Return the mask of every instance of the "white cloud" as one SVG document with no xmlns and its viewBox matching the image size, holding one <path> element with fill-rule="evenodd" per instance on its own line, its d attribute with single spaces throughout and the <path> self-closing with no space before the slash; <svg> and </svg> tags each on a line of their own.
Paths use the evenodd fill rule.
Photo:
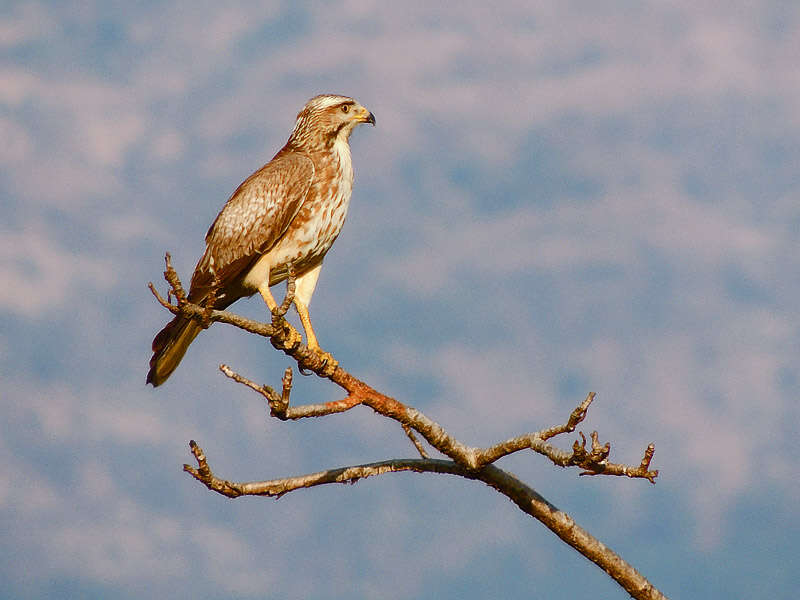
<svg viewBox="0 0 800 600">
<path fill-rule="evenodd" d="M 4 233 L 0 240 L 0 277 L 5 283 L 0 290 L 0 306 L 6 311 L 31 318 L 42 318 L 51 315 L 53 310 L 64 309 L 68 300 L 78 294 L 85 292 L 85 286 L 93 290 L 109 290 L 118 279 L 111 264 L 106 260 L 75 253 L 59 244 L 38 228 L 34 226 L 24 231 Z"/>
<path fill-rule="evenodd" d="M 35 88 L 37 81 L 37 77 L 22 67 L 4 66 L 0 71 L 0 99 L 3 103 L 16 107 L 29 98 Z"/>
<path fill-rule="evenodd" d="M 8 118 L 0 117 L 0 139 L 4 140 L 3 144 L 0 148 L 0 163 L 8 166 L 21 163 L 26 160 L 29 160 L 33 150 L 33 143 L 31 137 L 21 125 Z"/>
<path fill-rule="evenodd" d="M 0 22 L 0 47 L 12 47 L 21 45 L 27 42 L 34 42 L 51 34 L 57 29 L 57 25 L 51 13 L 44 6 L 37 2 L 19 3 L 8 11 L 8 12 Z"/>
<path fill-rule="evenodd" d="M 182 157 L 186 149 L 186 141 L 182 135 L 174 129 L 171 129 L 157 134 L 151 143 L 151 152 L 156 160 L 167 161 L 174 161 Z"/>
</svg>

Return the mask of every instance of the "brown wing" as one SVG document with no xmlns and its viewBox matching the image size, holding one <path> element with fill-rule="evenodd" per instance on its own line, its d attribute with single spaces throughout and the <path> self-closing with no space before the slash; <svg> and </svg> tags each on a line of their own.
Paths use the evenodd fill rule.
<svg viewBox="0 0 800 600">
<path fill-rule="evenodd" d="M 211 226 L 206 236 L 207 249 L 196 266 L 191 282 L 190 299 L 197 302 L 209 292 L 215 273 L 219 278 L 220 290 L 224 293 L 227 287 L 238 285 L 240 277 L 262 255 L 270 250 L 285 232 L 303 204 L 314 177 L 314 164 L 307 156 L 283 149 L 267 164 L 247 178 L 231 196 Z M 232 302 L 237 298 L 228 298 Z"/>
</svg>

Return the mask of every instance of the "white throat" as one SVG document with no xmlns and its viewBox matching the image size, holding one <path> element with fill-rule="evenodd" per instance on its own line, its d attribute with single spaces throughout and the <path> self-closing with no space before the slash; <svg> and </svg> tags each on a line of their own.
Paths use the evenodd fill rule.
<svg viewBox="0 0 800 600">
<path fill-rule="evenodd" d="M 346 187 L 345 197 L 349 198 L 352 187 L 353 177 L 354 177 L 350 149 L 346 133 L 340 133 L 334 142 L 332 149 L 341 170 L 343 183 Z"/>
</svg>

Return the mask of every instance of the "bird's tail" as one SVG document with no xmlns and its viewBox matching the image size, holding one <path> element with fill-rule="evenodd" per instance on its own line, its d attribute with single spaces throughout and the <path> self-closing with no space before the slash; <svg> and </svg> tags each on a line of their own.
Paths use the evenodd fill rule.
<svg viewBox="0 0 800 600">
<path fill-rule="evenodd" d="M 177 316 L 166 325 L 155 337 L 152 344 L 153 356 L 150 361 L 150 369 L 147 376 L 147 382 L 156 387 L 165 382 L 179 364 L 191 343 L 202 329 L 201 325 L 195 321 L 181 316 Z"/>
</svg>

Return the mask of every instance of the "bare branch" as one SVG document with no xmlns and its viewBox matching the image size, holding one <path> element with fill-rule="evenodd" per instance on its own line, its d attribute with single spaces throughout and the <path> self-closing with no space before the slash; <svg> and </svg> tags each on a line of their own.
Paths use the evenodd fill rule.
<svg viewBox="0 0 800 600">
<path fill-rule="evenodd" d="M 282 379 L 282 392 L 280 398 L 275 402 L 270 404 L 271 412 L 272 415 L 286 418 L 287 413 L 289 406 L 289 402 L 292 385 L 293 375 L 291 367 L 287 367 L 284 372 L 284 375 Z"/>
<path fill-rule="evenodd" d="M 165 255 L 165 269 L 164 276 L 166 281 L 170 284 L 171 290 L 177 301 L 178 305 L 182 305 L 187 302 L 187 296 L 183 288 L 177 273 L 173 267 L 171 261 L 171 256 L 168 251 Z"/>
<path fill-rule="evenodd" d="M 347 397 L 339 401 L 290 407 L 292 369 L 287 368 L 282 379 L 282 390 L 279 395 L 271 386 L 257 384 L 224 365 L 219 367 L 226 376 L 256 391 L 266 399 L 272 416 L 284 420 L 323 416 L 346 411 L 362 403 L 379 414 L 399 422 L 422 458 L 418 459 L 396 459 L 329 470 L 295 477 L 259 482 L 237 483 L 218 478 L 212 473 L 202 449 L 193 441 L 189 444 L 198 466 L 184 465 L 184 470 L 213 491 L 232 498 L 245 495 L 281 496 L 293 490 L 331 483 L 352 483 L 360 479 L 391 472 L 408 471 L 446 473 L 482 481 L 513 500 L 522 510 L 538 519 L 563 540 L 602 568 L 635 598 L 665 598 L 650 583 L 617 555 L 576 524 L 573 520 L 515 477 L 491 464 L 507 455 L 527 448 L 542 455 L 560 467 L 578 466 L 583 469 L 581 475 L 612 475 L 642 478 L 654 483 L 659 471 L 650 469 L 655 445 L 648 446 L 638 466 L 609 463 L 610 443 L 601 444 L 597 432 L 592 432 L 590 448 L 582 431 L 569 452 L 550 445 L 549 440 L 564 433 L 572 433 L 586 417 L 596 394 L 590 393 L 570 414 L 565 423 L 512 438 L 484 449 L 467 446 L 447 433 L 442 427 L 419 411 L 379 392 L 340 367 L 328 365 L 326 357 L 303 346 L 299 333 L 283 318 L 294 298 L 295 282 L 291 272 L 284 302 L 273 312 L 271 324 L 256 322 L 228 312 L 213 309 L 213 300 L 202 306 L 189 302 L 167 253 L 165 277 L 176 300 L 176 305 L 162 298 L 151 283 L 149 288 L 161 305 L 171 312 L 196 320 L 205 327 L 219 321 L 268 338 L 272 345 L 294 359 L 302 372 L 309 371 L 330 380 L 347 392 Z M 430 459 L 417 434 L 439 451 L 452 460 Z"/>
<path fill-rule="evenodd" d="M 186 464 L 183 469 L 211 490 L 232 498 L 247 495 L 280 497 L 295 490 L 333 483 L 354 483 L 361 479 L 388 473 L 408 471 L 451 474 L 483 482 L 509 498 L 522 510 L 538 520 L 565 542 L 605 571 L 634 598 L 645 600 L 662 600 L 667 598 L 630 564 L 580 526 L 566 513 L 560 510 L 537 492 L 510 473 L 491 465 L 473 471 L 453 461 L 426 459 L 396 459 L 333 469 L 305 475 L 257 482 L 237 483 L 217 478 L 209 468 L 203 450 L 192 440 L 190 447 L 198 463 L 198 469 Z"/>
<path fill-rule="evenodd" d="M 582 475 L 606 475 L 648 479 L 653 484 L 659 471 L 648 471 L 649 461 L 645 467 L 613 463 L 608 461 L 610 445 L 601 446 L 597 440 L 597 432 L 592 433 L 593 446 L 591 451 L 587 451 L 585 438 L 581 432 L 582 442 L 575 441 L 571 453 L 553 446 L 546 441 L 560 434 L 574 431 L 575 427 L 585 418 L 589 406 L 595 398 L 595 393 L 588 394 L 585 400 L 572 411 L 566 423 L 539 431 L 515 437 L 485 449 L 469 447 L 452 437 L 436 423 L 418 411 L 381 394 L 340 369 L 340 375 L 346 375 L 358 383 L 348 397 L 341 401 L 290 408 L 282 417 L 273 410 L 272 415 L 285 420 L 319 416 L 346 411 L 362 402 L 380 414 L 399 421 L 408 435 L 412 429 L 418 432 L 435 448 L 455 461 L 470 469 L 477 469 L 492 463 L 509 454 L 528 449 L 547 457 L 555 464 L 562 467 L 578 466 L 584 469 Z M 233 378 L 262 394 L 270 401 L 269 393 L 275 393 L 269 386 L 259 386 L 237 374 Z M 416 437 L 410 438 L 423 457 L 427 456 Z M 397 411 L 397 405 L 402 406 L 403 410 Z"/>
<path fill-rule="evenodd" d="M 295 297 L 296 283 L 295 273 L 292 267 L 289 267 L 288 271 L 287 286 L 286 293 L 283 302 L 273 312 L 273 317 L 284 317 L 288 311 Z"/>
<path fill-rule="evenodd" d="M 482 481 L 507 496 L 522 510 L 537 519 L 560 538 L 598 566 L 610 576 L 634 598 L 641 600 L 663 600 L 667 598 L 630 564 L 576 523 L 570 516 L 553 505 L 531 488 L 509 473 L 501 470 L 492 464 L 474 474 L 474 478 Z"/>
<path fill-rule="evenodd" d="M 570 433 L 574 431 L 577 426 L 584 420 L 588 412 L 589 407 L 593 401 L 596 395 L 594 392 L 590 392 L 582 403 L 572 411 L 568 420 L 564 425 L 556 426 L 540 432 L 541 439 L 545 441 L 557 435 L 564 433 Z"/>
<path fill-rule="evenodd" d="M 424 459 L 396 459 L 339 468 L 304 475 L 257 482 L 236 483 L 218 478 L 211 472 L 203 450 L 192 440 L 189 446 L 198 463 L 197 469 L 185 463 L 184 470 L 212 490 L 228 497 L 235 498 L 243 495 L 270 496 L 278 497 L 295 490 L 333 483 L 354 483 L 360 479 L 391 472 L 412 471 L 463 474 L 464 468 L 451 461 Z"/>
<path fill-rule="evenodd" d="M 223 363 L 219 368 L 228 377 L 252 389 L 265 397 L 270 408 L 270 415 L 281 420 L 293 420 L 310 417 L 318 417 L 343 412 L 361 403 L 359 399 L 351 395 L 341 400 L 318 404 L 295 407 L 289 406 L 289 397 L 292 383 L 292 373 L 291 368 L 287 367 L 282 380 L 283 385 L 281 395 L 277 394 L 274 389 L 266 385 L 259 385 L 234 371 Z"/>
<path fill-rule="evenodd" d="M 652 482 L 657 475 L 657 471 L 607 462 L 607 456 L 601 457 L 599 451 L 586 452 L 584 444 L 574 443 L 572 454 L 547 444 L 547 440 L 563 433 L 572 432 L 584 418 L 596 394 L 590 393 L 582 403 L 572 411 L 566 423 L 537 432 L 525 434 L 484 449 L 467 446 L 451 436 L 438 424 L 417 410 L 381 393 L 338 366 L 330 372 L 324 359 L 301 343 L 299 333 L 279 314 L 275 314 L 271 325 L 253 321 L 225 311 L 212 310 L 186 301 L 180 281 L 167 256 L 167 270 L 164 274 L 178 299 L 178 306 L 165 302 L 151 284 L 150 289 L 162 305 L 172 312 L 206 323 L 219 321 L 268 338 L 273 346 L 295 359 L 301 369 L 306 369 L 332 381 L 349 394 L 342 400 L 321 404 L 290 407 L 288 402 L 291 385 L 284 385 L 280 396 L 269 386 L 258 385 L 225 366 L 220 369 L 229 377 L 259 393 L 267 399 L 272 415 L 283 420 L 317 417 L 345 411 L 362 404 L 416 432 L 441 453 L 470 469 L 478 469 L 507 455 L 528 448 L 545 456 L 559 466 L 580 466 L 589 474 L 621 475 L 646 478 Z M 293 283 L 287 287 L 287 294 L 280 308 L 290 302 L 294 292 Z"/>
<path fill-rule="evenodd" d="M 164 299 L 158 292 L 152 282 L 148 282 L 148 287 L 159 303 L 165 308 L 174 314 L 176 314 L 181 311 L 175 306 L 170 303 L 168 299 Z M 171 295 L 171 289 L 170 292 Z"/>
<path fill-rule="evenodd" d="M 219 276 L 215 273 L 208 293 L 203 303 L 204 309 L 199 320 L 201 326 L 206 330 L 212 323 L 212 316 L 217 298 L 217 294 L 220 284 Z"/>
<path fill-rule="evenodd" d="M 632 478 L 644 478 L 655 484 L 655 478 L 660 474 L 658 470 L 649 470 L 650 463 L 654 453 L 654 444 L 650 443 L 646 449 L 642 460 L 639 466 L 635 467 L 612 463 L 607 463 L 604 465 L 598 464 L 597 468 L 585 467 L 589 469 L 578 474 L 580 475 L 609 475 L 626 476 Z M 596 435 L 593 431 L 593 442 Z"/>
<path fill-rule="evenodd" d="M 402 423 L 402 428 L 423 459 L 429 458 L 429 456 L 424 448 L 408 425 Z"/>
<path fill-rule="evenodd" d="M 270 338 L 275 332 L 271 325 L 243 317 L 226 311 L 214 310 L 210 311 L 210 317 L 207 316 L 207 308 L 187 301 L 180 305 L 171 304 L 160 295 L 151 281 L 148 287 L 159 303 L 173 314 L 179 314 L 198 321 L 208 318 L 209 322 L 222 322 L 263 337 Z"/>
<path fill-rule="evenodd" d="M 265 385 L 261 386 L 235 372 L 226 365 L 222 364 L 218 367 L 225 375 L 233 380 L 250 388 L 264 396 L 267 400 L 271 408 L 274 403 L 281 403 L 281 397 L 270 387 Z"/>
<path fill-rule="evenodd" d="M 237 491 L 240 484 L 233 483 L 219 479 L 212 473 L 209 467 L 203 450 L 198 446 L 194 440 L 190 440 L 189 446 L 198 464 L 197 469 L 185 463 L 183 469 L 204 484 L 211 490 L 226 496 L 233 498 L 243 495 Z"/>
</svg>

